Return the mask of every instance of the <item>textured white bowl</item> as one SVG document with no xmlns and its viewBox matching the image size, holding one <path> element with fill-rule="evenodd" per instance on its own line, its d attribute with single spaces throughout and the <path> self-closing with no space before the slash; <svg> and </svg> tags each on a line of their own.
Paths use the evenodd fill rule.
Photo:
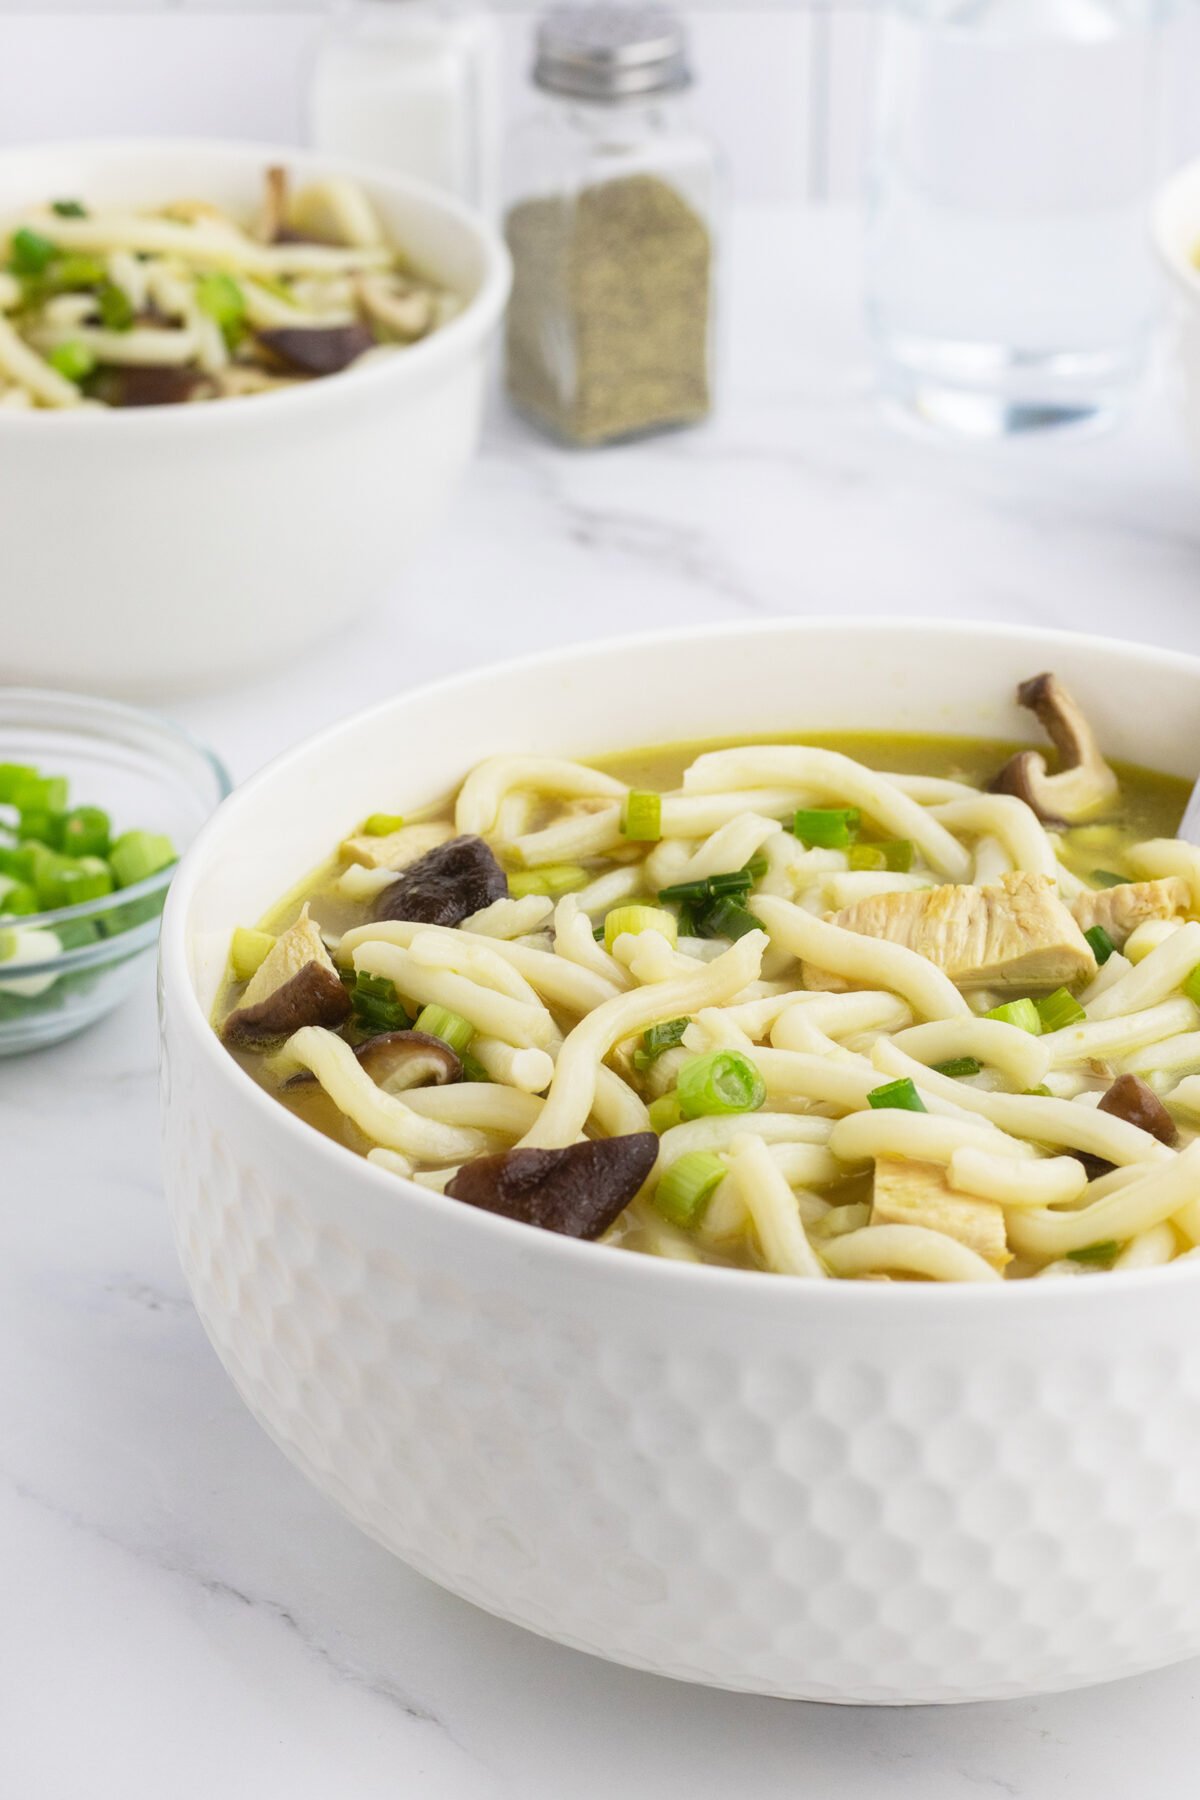
<svg viewBox="0 0 1200 1800">
<path fill-rule="evenodd" d="M 161 141 L 0 150 L 0 216 L 54 196 L 82 196 L 99 203 L 142 205 L 194 195 L 252 213 L 268 162 L 282 162 L 300 180 L 343 172 L 363 181 L 389 233 L 419 264 L 470 299 L 460 315 L 428 339 L 384 360 L 292 390 L 208 404 L 69 414 L 0 412 L 0 534 L 9 584 L 0 657 L 6 680 L 141 693 L 206 685 L 288 659 L 314 639 L 331 634 L 380 593 L 440 519 L 479 439 L 488 347 L 510 284 L 507 251 L 489 226 L 458 203 L 416 182 L 288 147 Z"/>
<path fill-rule="evenodd" d="M 1068 1688 L 1131 1673 L 1200 1651 L 1200 1267 L 978 1289 L 801 1281 L 655 1260 L 543 1234 L 396 1180 L 313 1132 L 253 1084 L 222 1049 L 207 1023 L 233 925 L 254 920 L 368 810 L 429 801 L 492 750 L 580 753 L 730 733 L 875 728 L 1018 736 L 1027 728 L 1010 699 L 1017 680 L 1053 665 L 1078 693 L 1111 753 L 1186 775 L 1200 765 L 1200 661 L 1129 645 L 1000 626 L 792 623 L 664 636 L 555 653 L 407 694 L 292 751 L 224 803 L 175 876 L 161 935 L 166 1184 L 184 1269 L 206 1329 L 248 1406 L 293 1461 L 371 1535 L 428 1576 L 489 1610 L 573 1646 L 675 1677 L 778 1695 L 884 1703 L 970 1700 Z"/>
<path fill-rule="evenodd" d="M 1195 465 L 1200 473 L 1200 271 L 1194 258 L 1200 245 L 1200 158 L 1179 169 L 1159 190 L 1152 213 L 1152 233 L 1159 260 L 1167 276 L 1170 295 L 1171 340 L 1171 364 L 1176 397 Z"/>
</svg>

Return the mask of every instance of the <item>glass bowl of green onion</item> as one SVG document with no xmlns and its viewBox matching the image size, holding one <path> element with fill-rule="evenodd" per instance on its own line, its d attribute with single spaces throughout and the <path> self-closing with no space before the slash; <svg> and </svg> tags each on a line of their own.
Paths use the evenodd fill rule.
<svg viewBox="0 0 1200 1800">
<path fill-rule="evenodd" d="M 176 726 L 137 709 L 72 693 L 0 687 L 0 1056 L 57 1043 L 97 1020 L 129 993 L 157 939 L 161 911 L 177 859 L 231 787 L 221 763 Z"/>
</svg>

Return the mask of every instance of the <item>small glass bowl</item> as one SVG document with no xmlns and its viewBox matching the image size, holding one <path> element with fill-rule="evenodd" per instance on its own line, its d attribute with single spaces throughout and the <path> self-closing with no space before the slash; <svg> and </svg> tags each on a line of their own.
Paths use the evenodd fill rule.
<svg viewBox="0 0 1200 1800">
<path fill-rule="evenodd" d="M 69 779 L 70 805 L 96 805 L 110 814 L 117 832 L 137 828 L 168 835 L 181 856 L 210 814 L 232 788 L 222 763 L 177 727 L 142 710 L 74 693 L 0 687 L 0 762 L 21 762 Z M 138 980 L 142 960 L 153 952 L 173 865 L 136 884 L 101 898 L 5 922 L 0 930 L 46 929 L 59 937 L 63 950 L 40 961 L 0 962 L 0 1056 L 58 1043 L 96 1021 L 122 1000 Z"/>
</svg>

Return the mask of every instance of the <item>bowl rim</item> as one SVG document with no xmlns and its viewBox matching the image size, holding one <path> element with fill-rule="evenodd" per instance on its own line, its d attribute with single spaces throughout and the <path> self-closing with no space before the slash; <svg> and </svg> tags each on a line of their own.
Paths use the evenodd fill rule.
<svg viewBox="0 0 1200 1800">
<path fill-rule="evenodd" d="M 1154 195 L 1150 212 L 1150 235 L 1159 263 L 1177 290 L 1195 304 L 1200 305 L 1200 267 L 1188 260 L 1169 243 L 1168 215 L 1175 202 L 1191 187 L 1196 190 L 1196 246 L 1200 250 L 1200 157 L 1196 157 L 1176 168 L 1158 187 Z"/>
<path fill-rule="evenodd" d="M 971 1283 L 820 1281 L 635 1253 L 619 1247 L 544 1231 L 479 1208 L 447 1202 L 443 1195 L 374 1165 L 309 1126 L 260 1087 L 226 1050 L 200 1005 L 187 965 L 186 918 L 197 876 L 222 814 L 351 727 L 384 715 L 418 694 L 450 702 L 475 683 L 533 672 L 601 652 L 633 657 L 647 646 L 836 630 L 858 636 L 884 628 L 914 638 L 940 633 L 969 645 L 996 637 L 1027 642 L 1034 651 L 1070 650 L 1082 643 L 1200 678 L 1200 656 L 1105 635 L 993 621 L 869 615 L 852 619 L 809 615 L 667 628 L 557 646 L 442 676 L 342 718 L 301 740 L 269 761 L 214 811 L 182 859 L 168 894 L 160 938 L 159 1012 L 173 1005 L 178 1027 L 201 1041 L 201 1052 L 214 1072 L 261 1119 L 267 1132 L 280 1132 L 330 1184 L 345 1192 L 348 1180 L 361 1183 L 364 1200 L 394 1208 L 398 1197 L 422 1211 L 431 1226 L 483 1234 L 480 1241 L 518 1252 L 534 1278 L 596 1270 L 595 1279 L 651 1296 L 666 1282 L 665 1294 L 727 1292 L 730 1302 L 752 1300 L 757 1313 L 771 1307 L 860 1307 L 866 1321 L 899 1308 L 936 1308 L 939 1315 L 991 1304 L 1013 1309 L 1091 1305 L 1104 1309 L 1118 1294 L 1152 1292 L 1163 1282 L 1200 1281 L 1200 1256 L 1189 1266 L 1109 1271 L 1100 1279 Z"/>
<path fill-rule="evenodd" d="M 484 261 L 478 290 L 452 319 L 399 355 L 339 371 L 337 376 L 261 394 L 227 396 L 217 404 L 176 404 L 156 407 L 0 410 L 0 444 L 31 428 L 79 434 L 112 430 L 114 417 L 122 421 L 116 428 L 127 433 L 152 431 L 168 420 L 167 429 L 211 430 L 213 417 L 254 418 L 270 420 L 279 408 L 355 402 L 354 396 L 400 387 L 458 358 L 487 337 L 500 318 L 511 288 L 511 258 L 500 233 L 484 216 L 432 184 L 357 158 L 327 156 L 306 146 L 233 138 L 191 137 L 164 139 L 124 138 L 54 139 L 0 148 L 0 166 L 46 154 L 99 158 L 142 157 L 149 161 L 160 155 L 232 156 L 261 169 L 276 161 L 302 169 L 306 174 L 332 173 L 355 179 L 367 188 L 411 198 L 451 219 L 475 241 Z M 247 414 L 246 401 L 255 402 Z"/>
<path fill-rule="evenodd" d="M 218 756 L 188 729 L 152 710 L 75 691 L 15 684 L 0 686 L 0 710 L 11 704 L 34 703 L 58 708 L 64 716 L 60 730 L 81 740 L 104 741 L 101 733 L 71 723 L 71 713 L 99 714 L 115 724 L 122 721 L 149 730 L 162 741 L 171 742 L 188 750 L 213 778 L 216 794 L 213 813 L 234 790 L 231 776 Z M 57 925 L 81 923 L 112 909 L 167 891 L 182 862 L 182 857 L 139 882 L 95 899 L 6 920 L 0 930 L 54 930 Z M 37 962 L 21 965 L 22 978 L 53 972 L 62 975 L 123 959 L 153 945 L 160 919 L 156 913 L 153 918 L 94 944 L 78 946 Z"/>
</svg>

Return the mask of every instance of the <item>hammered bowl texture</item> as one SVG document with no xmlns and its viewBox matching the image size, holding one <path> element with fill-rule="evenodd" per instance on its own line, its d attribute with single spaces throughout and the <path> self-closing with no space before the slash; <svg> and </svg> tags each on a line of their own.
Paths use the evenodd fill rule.
<svg viewBox="0 0 1200 1800">
<path fill-rule="evenodd" d="M 1002 1330 L 973 1345 L 970 1333 L 910 1331 L 897 1308 L 867 1330 L 803 1321 L 792 1331 L 755 1326 L 753 1294 L 729 1310 L 692 1305 L 684 1324 L 658 1307 L 584 1308 L 511 1261 L 438 1254 L 405 1230 L 406 1196 L 399 1190 L 379 1229 L 348 1198 L 331 1207 L 317 1178 L 235 1150 L 175 1043 L 166 1065 L 168 1185 L 184 1269 L 212 1342 L 252 1412 L 309 1479 L 388 1549 L 456 1593 L 539 1633 L 625 1663 L 696 1682 L 811 1699 L 888 1703 L 982 1699 L 1081 1685 L 1180 1658 L 1200 1648 L 1200 1351 L 1170 1324 L 1123 1342 Z"/>
</svg>

